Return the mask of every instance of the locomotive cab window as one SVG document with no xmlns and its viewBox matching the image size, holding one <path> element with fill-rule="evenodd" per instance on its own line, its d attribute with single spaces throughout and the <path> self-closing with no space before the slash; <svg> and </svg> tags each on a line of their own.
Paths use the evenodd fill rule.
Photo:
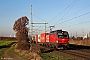
<svg viewBox="0 0 90 60">
<path fill-rule="evenodd" d="M 62 33 L 58 32 L 57 35 L 58 38 L 67 38 L 68 37 L 68 33 L 66 32 L 60 32 Z"/>
</svg>

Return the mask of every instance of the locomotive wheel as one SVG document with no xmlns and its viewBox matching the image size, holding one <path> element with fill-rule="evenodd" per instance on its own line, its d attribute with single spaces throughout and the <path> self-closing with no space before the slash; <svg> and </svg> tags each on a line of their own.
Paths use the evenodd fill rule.
<svg viewBox="0 0 90 60">
<path fill-rule="evenodd" d="M 63 49 L 66 50 L 67 49 L 66 46 L 63 46 Z"/>
<path fill-rule="evenodd" d="M 50 49 L 52 46 L 50 43 L 49 45 Z"/>
<path fill-rule="evenodd" d="M 54 48 L 54 46 L 55 45 L 51 44 L 51 48 Z"/>
<path fill-rule="evenodd" d="M 46 47 L 49 47 L 48 43 L 47 45 L 46 43 Z"/>
<path fill-rule="evenodd" d="M 58 49 L 58 45 L 55 45 L 55 48 Z"/>
<path fill-rule="evenodd" d="M 65 50 L 69 48 L 69 45 L 64 45 L 63 48 Z"/>
</svg>

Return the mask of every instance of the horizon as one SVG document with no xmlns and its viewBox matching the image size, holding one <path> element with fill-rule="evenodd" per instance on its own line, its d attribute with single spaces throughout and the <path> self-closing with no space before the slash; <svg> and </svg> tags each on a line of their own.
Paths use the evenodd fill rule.
<svg viewBox="0 0 90 60">
<path fill-rule="evenodd" d="M 27 17 L 29 20 L 29 26 L 31 22 L 31 17 L 30 13 L 31 13 L 30 5 L 32 5 L 32 9 L 33 17 L 32 15 L 33 21 L 34 22 L 45 22 L 49 23 L 45 26 L 47 26 L 46 30 L 49 32 L 49 29 L 51 29 L 47 27 L 52 26 L 56 25 L 55 26 L 53 29 L 53 30 L 57 30 L 60 29 L 68 31 L 70 36 L 72 35 L 76 36 L 76 32 L 77 32 L 77 36 L 82 36 L 87 34 L 90 35 L 89 33 L 90 31 L 89 24 L 90 26 L 90 0 L 67 0 L 69 1 L 63 0 L 37 0 L 39 1 L 35 0 L 12 0 L 14 1 L 10 0 L 0 0 L 0 36 L 8 36 L 12 35 L 13 36 L 15 35 L 15 31 L 13 29 L 14 22 L 19 18 L 21 18 L 23 16 L 27 16 Z M 37 27 L 33 27 L 36 31 L 37 29 L 39 34 L 40 33 L 43 33 L 44 31 L 44 25 L 40 24 L 39 25 L 35 24 L 33 25 L 35 26 L 39 26 Z M 43 31 L 38 31 L 41 30 Z"/>
</svg>

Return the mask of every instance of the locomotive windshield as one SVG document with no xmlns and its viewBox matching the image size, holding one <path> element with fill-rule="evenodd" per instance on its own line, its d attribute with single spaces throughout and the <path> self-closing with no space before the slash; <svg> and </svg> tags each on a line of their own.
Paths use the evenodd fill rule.
<svg viewBox="0 0 90 60">
<path fill-rule="evenodd" d="M 68 38 L 69 36 L 68 32 L 67 31 L 57 30 L 56 31 L 52 31 L 49 33 L 54 34 L 56 34 L 58 38 Z"/>
<path fill-rule="evenodd" d="M 68 38 L 68 32 L 65 32 L 61 31 L 63 32 L 58 32 L 57 34 L 58 38 Z"/>
</svg>

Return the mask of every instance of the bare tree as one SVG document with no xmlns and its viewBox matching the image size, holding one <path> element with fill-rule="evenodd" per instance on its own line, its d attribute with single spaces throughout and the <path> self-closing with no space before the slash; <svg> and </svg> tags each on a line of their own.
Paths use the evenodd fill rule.
<svg viewBox="0 0 90 60">
<path fill-rule="evenodd" d="M 16 20 L 14 24 L 13 29 L 16 33 L 16 37 L 18 41 L 17 48 L 18 49 L 26 50 L 30 48 L 30 44 L 28 42 L 29 38 L 28 40 L 28 28 L 27 27 L 29 20 L 25 15 L 24 17 L 20 18 L 17 20 Z"/>
</svg>

